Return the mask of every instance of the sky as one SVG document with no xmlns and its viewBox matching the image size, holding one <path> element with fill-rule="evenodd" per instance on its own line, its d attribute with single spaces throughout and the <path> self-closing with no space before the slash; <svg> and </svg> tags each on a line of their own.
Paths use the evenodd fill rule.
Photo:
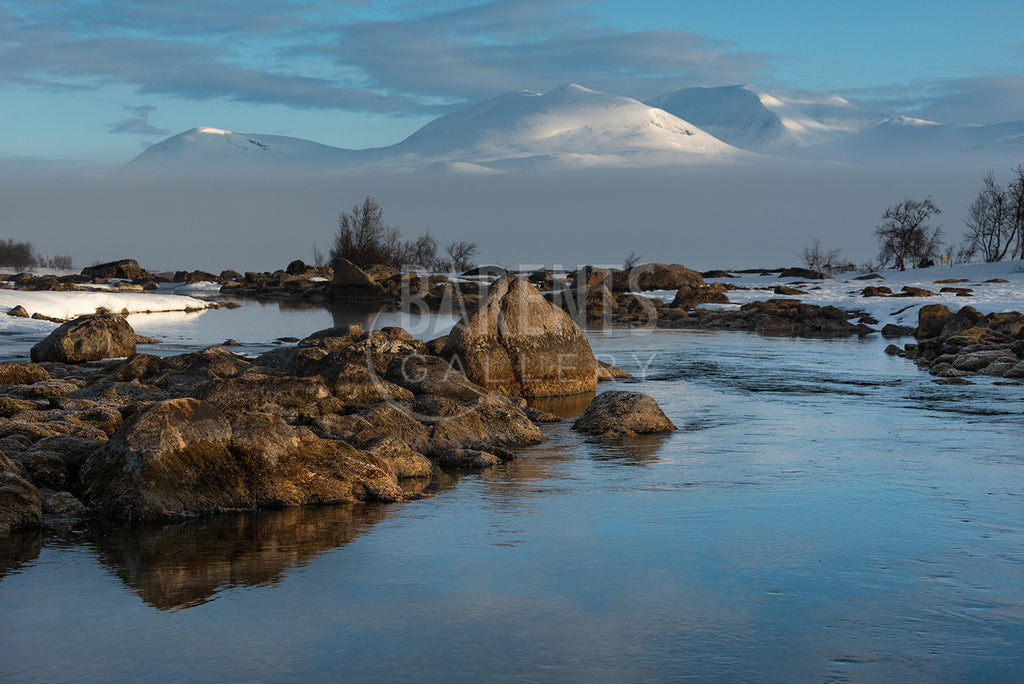
<svg viewBox="0 0 1024 684">
<path fill-rule="evenodd" d="M 525 88 L 543 92 L 569 82 L 642 100 L 681 87 L 745 84 L 831 91 L 872 107 L 948 123 L 988 123 L 1024 119 L 1024 5 L 1018 1 L 947 2 L 764 0 L 495 0 L 476 2 L 387 0 L 254 0 L 245 3 L 223 0 L 7 0 L 0 10 L 0 160 L 123 165 L 152 143 L 196 126 L 300 137 L 335 146 L 357 149 L 394 144 L 443 113 L 502 93 Z"/>
</svg>

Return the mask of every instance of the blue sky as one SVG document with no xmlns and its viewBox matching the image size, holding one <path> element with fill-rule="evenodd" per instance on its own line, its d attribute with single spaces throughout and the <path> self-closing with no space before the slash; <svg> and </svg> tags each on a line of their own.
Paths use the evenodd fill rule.
<svg viewBox="0 0 1024 684">
<path fill-rule="evenodd" d="M 1024 6 L 1018 1 L 945 2 L 697 1 L 492 0 L 488 2 L 263 0 L 159 0 L 143 3 L 121 0 L 13 0 L 0 6 L 0 157 L 121 164 L 158 140 L 198 125 L 306 138 L 341 147 L 361 148 L 395 143 L 440 113 L 520 87 L 543 91 L 568 82 L 642 99 L 680 87 L 745 83 L 831 91 L 876 107 L 951 123 L 984 123 L 1024 119 Z"/>
</svg>

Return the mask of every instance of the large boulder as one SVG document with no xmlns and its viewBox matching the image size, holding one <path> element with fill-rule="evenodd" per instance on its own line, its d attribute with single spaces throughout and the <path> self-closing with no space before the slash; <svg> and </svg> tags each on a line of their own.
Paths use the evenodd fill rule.
<svg viewBox="0 0 1024 684">
<path fill-rule="evenodd" d="M 264 413 L 244 413 L 233 417 L 235 425 L 218 408 L 207 402 L 189 398 L 160 401 L 134 415 L 104 448 L 88 459 L 81 472 L 85 499 L 108 515 L 129 520 L 158 520 L 182 518 L 228 510 L 287 505 L 352 502 L 362 500 L 399 500 L 403 495 L 391 470 L 374 456 L 359 451 L 344 442 L 320 439 L 307 429 L 288 426 L 280 417 Z"/>
<path fill-rule="evenodd" d="M 358 266 L 343 258 L 333 265 L 334 269 L 334 276 L 330 286 L 330 294 L 335 299 L 358 300 L 377 300 L 385 296 L 385 289 L 375 280 Z"/>
<path fill-rule="evenodd" d="M 104 359 L 130 356 L 136 353 L 136 338 L 134 330 L 122 316 L 114 314 L 99 314 L 82 317 L 61 325 L 31 349 L 30 355 L 33 362 L 46 362 L 79 363 Z"/>
<path fill-rule="evenodd" d="M 612 279 L 612 291 L 619 292 L 661 290 L 676 290 L 689 287 L 700 287 L 706 285 L 700 273 L 678 264 L 666 264 L 652 263 L 635 266 L 627 270 L 615 273 Z"/>
<path fill-rule="evenodd" d="M 117 278 L 131 280 L 149 275 L 145 270 L 141 268 L 137 261 L 133 259 L 124 259 L 105 263 L 83 268 L 81 274 L 90 278 Z"/>
<path fill-rule="evenodd" d="M 580 417 L 574 423 L 571 429 L 584 433 L 607 436 L 631 436 L 674 431 L 676 427 L 664 413 L 653 398 L 643 393 L 622 391 L 609 391 L 601 394 L 594 398 Z"/>
<path fill-rule="evenodd" d="M 464 372 L 470 380 L 487 390 L 514 396 L 528 397 L 561 396 L 593 391 L 596 385 L 596 366 L 592 351 L 584 333 L 567 313 L 546 301 L 529 282 L 513 276 L 507 276 L 494 283 L 481 309 L 463 317 L 448 336 L 441 355 Z"/>
</svg>

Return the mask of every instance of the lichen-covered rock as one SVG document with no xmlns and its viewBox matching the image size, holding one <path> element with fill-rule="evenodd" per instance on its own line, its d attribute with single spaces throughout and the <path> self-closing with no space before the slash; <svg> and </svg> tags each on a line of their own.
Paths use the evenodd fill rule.
<svg viewBox="0 0 1024 684">
<path fill-rule="evenodd" d="M 79 363 L 104 359 L 130 356 L 136 353 L 135 332 L 122 316 L 114 314 L 101 314 L 81 317 L 60 326 L 30 350 L 31 360 L 37 363 L 47 361 L 67 363 Z"/>
<path fill-rule="evenodd" d="M 610 436 L 630 436 L 674 431 L 677 427 L 664 413 L 652 397 L 639 392 L 609 391 L 595 397 L 585 411 L 573 424 L 573 430 L 590 434 Z"/>
<path fill-rule="evenodd" d="M 509 275 L 494 283 L 480 311 L 464 316 L 448 336 L 442 355 L 472 381 L 486 390 L 522 397 L 562 396 L 592 391 L 597 383 L 594 356 L 584 333 L 567 313 L 548 302 L 527 281 Z"/>
</svg>

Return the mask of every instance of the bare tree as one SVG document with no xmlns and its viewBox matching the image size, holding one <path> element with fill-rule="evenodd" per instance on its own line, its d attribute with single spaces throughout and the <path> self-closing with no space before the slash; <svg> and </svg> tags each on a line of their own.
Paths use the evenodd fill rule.
<svg viewBox="0 0 1024 684">
<path fill-rule="evenodd" d="M 476 243 L 464 241 L 456 241 L 449 243 L 445 248 L 451 262 L 451 270 L 462 272 L 468 270 L 472 264 L 471 261 L 476 255 L 478 251 Z"/>
<path fill-rule="evenodd" d="M 876 226 L 876 233 L 880 241 L 879 261 L 883 264 L 892 263 L 894 268 L 905 271 L 908 261 L 913 266 L 922 266 L 933 260 L 939 253 L 942 245 L 941 238 L 941 227 L 932 227 L 927 223 L 932 217 L 941 213 L 930 197 L 922 201 L 912 199 L 908 197 L 895 205 L 888 207 L 883 214 L 881 223 Z"/>
<path fill-rule="evenodd" d="M 12 239 L 4 239 L 0 241 L 0 265 L 7 266 L 20 270 L 33 266 L 36 262 L 36 258 L 33 254 L 33 247 L 31 243 L 27 242 L 17 242 Z"/>
<path fill-rule="evenodd" d="M 397 229 L 389 228 L 383 223 L 382 208 L 372 197 L 367 196 L 361 205 L 357 204 L 348 212 L 341 213 L 338 218 L 339 229 L 329 255 L 332 266 L 344 258 L 359 266 L 366 266 L 379 263 L 386 263 L 390 260 L 389 249 L 394 247 L 390 243 L 396 241 L 398 234 Z"/>
<path fill-rule="evenodd" d="M 1011 255 L 1013 259 L 1024 259 L 1024 166 L 1018 165 L 1013 171 L 1014 175 L 1007 188 L 1007 194 L 1011 209 L 1012 236 L 1015 242 Z"/>
<path fill-rule="evenodd" d="M 313 264 L 315 268 L 320 268 L 324 266 L 324 256 L 321 250 L 314 244 L 312 248 Z"/>
<path fill-rule="evenodd" d="M 979 252 L 987 263 L 999 261 L 1005 258 L 1013 246 L 1015 237 L 1014 212 L 1009 192 L 996 181 L 993 173 L 989 172 L 983 177 L 982 186 L 969 209 L 965 222 L 967 230 L 965 240 L 967 244 L 966 252 L 973 254 Z"/>
<path fill-rule="evenodd" d="M 822 246 L 820 239 L 814 238 L 809 246 L 804 248 L 798 256 L 809 270 L 831 272 L 835 269 L 841 269 L 846 267 L 841 262 L 842 249 L 833 249 L 825 250 Z"/>
<path fill-rule="evenodd" d="M 623 266 L 623 270 L 628 270 L 632 268 L 638 264 L 642 258 L 641 255 L 634 251 L 633 251 L 624 259 Z"/>
</svg>

